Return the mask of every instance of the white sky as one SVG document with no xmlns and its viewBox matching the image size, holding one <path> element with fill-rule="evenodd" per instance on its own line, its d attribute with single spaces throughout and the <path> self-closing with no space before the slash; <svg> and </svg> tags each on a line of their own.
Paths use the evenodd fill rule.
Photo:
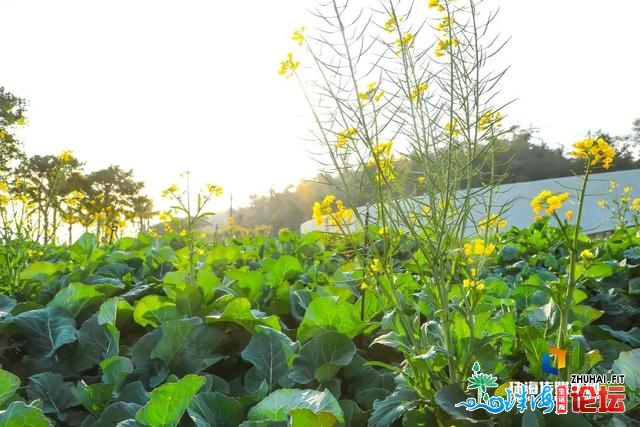
<svg viewBox="0 0 640 427">
<path fill-rule="evenodd" d="M 293 48 L 291 31 L 312 20 L 306 10 L 316 5 L 314 0 L 236 1 L 178 0 L 0 0 L 0 27 L 2 34 L 0 86 L 29 101 L 29 126 L 19 133 L 29 154 L 56 154 L 68 148 L 87 163 L 88 171 L 115 164 L 134 169 L 137 178 L 147 183 L 147 193 L 154 198 L 172 183 L 182 184 L 179 174 L 189 169 L 196 183 L 210 182 L 221 185 L 240 204 L 247 203 L 249 194 L 265 194 L 271 186 L 279 190 L 301 178 L 312 178 L 318 167 L 308 152 L 317 148 L 307 140 L 307 111 L 296 82 L 276 75 L 280 60 Z M 633 119 L 640 117 L 639 47 L 640 43 L 640 0 L 567 0 L 507 1 L 489 0 L 502 8 L 495 26 L 512 40 L 500 56 L 511 68 L 501 87 L 503 96 L 518 100 L 506 110 L 507 123 L 540 129 L 538 136 L 553 146 L 566 145 L 600 128 L 614 135 L 629 133 Z M 216 206 L 217 210 L 228 204 L 227 198 Z M 426 7 L 427 1 L 420 0 L 415 7 Z"/>
</svg>

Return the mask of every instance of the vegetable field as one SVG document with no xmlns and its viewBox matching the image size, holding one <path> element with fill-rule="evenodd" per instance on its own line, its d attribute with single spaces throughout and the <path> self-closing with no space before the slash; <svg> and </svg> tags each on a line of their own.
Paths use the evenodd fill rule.
<svg viewBox="0 0 640 427">
<path fill-rule="evenodd" d="M 190 282 L 187 246 L 181 238 L 153 239 L 143 234 L 122 239 L 109 246 L 99 246 L 93 234 L 85 234 L 69 248 L 49 246 L 20 273 L 22 294 L 0 296 L 1 319 L 0 425 L 145 426 L 360 425 L 431 425 L 437 419 L 445 425 L 470 423 L 475 415 L 453 407 L 466 396 L 461 384 L 442 384 L 435 375 L 424 385 L 435 392 L 433 401 L 421 400 L 402 374 L 407 368 L 402 349 L 410 339 L 399 334 L 398 317 L 379 296 L 375 288 L 391 280 L 399 298 L 416 301 L 411 317 L 425 334 L 440 334 L 439 325 L 433 323 L 427 278 L 420 274 L 420 259 L 410 236 L 387 236 L 370 229 L 370 245 L 389 251 L 389 273 L 370 279 L 354 257 L 364 244 L 317 232 L 302 236 L 283 231 L 278 238 L 256 237 L 216 244 L 198 243 L 197 275 Z M 455 316 L 450 330 L 455 346 L 470 347 L 469 358 L 497 376 L 500 381 L 556 378 L 541 371 L 541 358 L 549 346 L 549 337 L 558 324 L 559 311 L 552 298 L 555 285 L 566 278 L 567 250 L 559 241 L 560 230 L 541 220 L 525 230 L 512 229 L 500 234 L 481 274 L 484 287 L 474 289 L 472 298 L 478 307 L 473 331 Z M 637 326 L 640 313 L 640 238 L 637 228 L 627 228 L 600 239 L 581 238 L 581 244 L 595 256 L 578 262 L 580 285 L 575 291 L 570 320 L 572 354 L 567 363 L 572 372 L 625 373 L 627 414 L 590 419 L 623 426 L 639 403 L 640 330 Z M 447 357 L 434 345 L 414 360 L 437 372 L 447 369 Z M 460 290 L 451 290 L 449 309 L 457 316 Z"/>
</svg>

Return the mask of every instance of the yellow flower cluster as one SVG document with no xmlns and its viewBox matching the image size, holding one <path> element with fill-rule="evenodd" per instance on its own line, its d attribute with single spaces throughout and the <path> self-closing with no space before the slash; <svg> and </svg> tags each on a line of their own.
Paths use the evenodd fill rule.
<svg viewBox="0 0 640 427">
<path fill-rule="evenodd" d="M 84 194 L 80 191 L 74 190 L 66 195 L 64 198 L 64 203 L 70 207 L 75 207 L 79 206 L 81 202 L 84 198 Z"/>
<path fill-rule="evenodd" d="M 347 209 L 341 200 L 337 199 L 334 195 L 328 195 L 320 202 L 314 202 L 312 217 L 315 221 L 317 225 L 321 225 L 328 216 L 330 225 L 341 225 L 348 224 L 353 217 L 353 213 L 352 209 Z"/>
<path fill-rule="evenodd" d="M 74 157 L 72 151 L 68 150 L 64 150 L 58 157 L 58 159 L 63 163 L 68 163 L 72 161 Z"/>
<path fill-rule="evenodd" d="M 336 148 L 346 148 L 347 145 L 349 140 L 353 140 L 355 136 L 356 136 L 358 132 L 357 129 L 353 128 L 349 128 L 345 130 L 338 133 L 337 143 L 336 144 Z"/>
<path fill-rule="evenodd" d="M 382 266 L 378 258 L 374 258 L 371 263 L 370 266 L 371 270 L 374 272 L 378 273 L 382 271 Z"/>
<path fill-rule="evenodd" d="M 293 53 L 289 52 L 287 55 L 287 59 L 281 61 L 280 68 L 278 74 L 287 78 L 291 77 L 295 72 L 299 65 L 299 61 L 294 61 L 293 57 Z"/>
<path fill-rule="evenodd" d="M 452 138 L 457 138 L 460 132 L 460 126 L 459 122 L 456 118 L 452 118 L 450 122 L 449 122 L 445 125 L 444 134 L 447 138 L 451 137 Z"/>
<path fill-rule="evenodd" d="M 455 22 L 455 18 L 447 16 L 443 17 L 442 21 L 438 23 L 437 28 L 440 31 L 444 33 L 448 33 L 452 25 L 455 25 L 456 21 Z"/>
<path fill-rule="evenodd" d="M 492 214 L 488 218 L 481 220 L 478 224 L 479 227 L 484 228 L 490 227 L 491 228 L 496 227 L 499 229 L 506 227 L 507 223 L 508 223 L 506 219 L 501 219 L 498 215 L 494 214 Z"/>
<path fill-rule="evenodd" d="M 580 257 L 584 260 L 586 261 L 590 260 L 595 259 L 595 255 L 589 249 L 585 249 L 580 253 Z"/>
<path fill-rule="evenodd" d="M 490 256 L 495 250 L 495 245 L 492 243 L 485 244 L 485 241 L 482 239 L 474 239 L 473 242 L 464 244 L 464 252 L 466 256 Z"/>
<path fill-rule="evenodd" d="M 177 193 L 179 190 L 178 186 L 174 184 L 162 191 L 162 197 L 167 197 L 168 195 Z"/>
<path fill-rule="evenodd" d="M 589 163 L 590 166 L 595 166 L 601 163 L 604 169 L 609 169 L 615 156 L 615 151 L 604 138 L 598 137 L 600 138 L 588 138 L 573 144 L 574 150 L 569 153 L 573 156 L 586 159 Z"/>
<path fill-rule="evenodd" d="M 495 112 L 494 113 L 492 109 L 488 109 L 480 118 L 478 121 L 478 129 L 483 130 L 487 129 L 491 124 L 495 123 L 498 128 L 502 127 L 501 120 L 501 112 L 499 111 Z"/>
<path fill-rule="evenodd" d="M 403 48 L 412 48 L 414 45 L 414 36 L 412 33 L 408 32 L 405 35 L 400 38 L 397 39 L 394 43 L 400 47 Z M 400 51 L 395 52 L 400 54 Z"/>
<path fill-rule="evenodd" d="M 368 167 L 376 167 L 376 181 L 381 184 L 395 180 L 397 177 L 394 164 L 394 157 L 391 151 L 393 143 L 392 141 L 386 141 L 388 142 L 379 143 L 373 146 L 372 153 L 372 157 L 368 163 Z"/>
<path fill-rule="evenodd" d="M 558 209 L 562 208 L 563 203 L 567 200 L 569 196 L 569 192 L 562 193 L 558 193 L 554 194 L 547 190 L 543 190 L 532 200 L 530 204 L 534 213 L 539 214 L 545 208 L 545 215 L 550 215 L 554 213 Z"/>
<path fill-rule="evenodd" d="M 416 85 L 416 86 L 411 92 L 408 97 L 412 100 L 416 100 L 420 98 L 422 98 L 423 94 L 427 91 L 429 87 L 427 83 L 420 83 Z"/>
<path fill-rule="evenodd" d="M 390 33 L 394 32 L 397 28 L 397 25 L 402 22 L 404 18 L 403 17 L 397 18 L 397 16 L 393 13 L 392 13 L 389 19 L 385 22 L 384 27 L 385 31 L 389 32 Z"/>
<path fill-rule="evenodd" d="M 463 286 L 466 288 L 473 288 L 479 291 L 483 290 L 485 287 L 484 282 L 473 279 L 464 279 L 463 282 Z"/>
<path fill-rule="evenodd" d="M 475 289 L 479 291 L 483 290 L 485 287 L 484 283 L 480 280 L 475 279 L 477 275 L 477 271 L 474 267 L 471 270 L 471 278 L 465 278 L 463 281 L 463 287 Z"/>
<path fill-rule="evenodd" d="M 2 207 L 6 206 L 9 202 L 10 200 L 8 183 L 0 181 L 0 207 Z"/>
<path fill-rule="evenodd" d="M 378 82 L 372 82 L 367 85 L 367 92 L 360 92 L 357 97 L 361 100 L 368 101 L 372 99 L 376 102 L 379 102 L 383 95 L 384 95 L 384 91 L 378 89 Z"/>
<path fill-rule="evenodd" d="M 435 56 L 440 57 L 444 56 L 446 51 L 450 49 L 451 47 L 455 47 L 459 46 L 459 41 L 456 39 L 442 39 L 444 40 L 439 40 L 436 45 L 435 54 Z"/>
<path fill-rule="evenodd" d="M 445 10 L 445 7 L 440 4 L 440 0 L 429 0 L 429 8 L 437 8 L 437 10 L 442 12 L 443 11 Z"/>
<path fill-rule="evenodd" d="M 223 192 L 223 191 L 222 187 L 216 185 L 210 184 L 206 184 L 207 191 L 211 194 L 216 196 L 217 197 L 221 196 Z"/>
<path fill-rule="evenodd" d="M 299 46 L 301 46 L 305 40 L 305 38 L 303 34 L 305 29 L 304 25 L 299 30 L 295 30 L 292 36 L 292 41 L 297 42 Z"/>
<path fill-rule="evenodd" d="M 631 204 L 631 209 L 634 211 L 640 211 L 640 198 L 634 198 Z"/>
</svg>

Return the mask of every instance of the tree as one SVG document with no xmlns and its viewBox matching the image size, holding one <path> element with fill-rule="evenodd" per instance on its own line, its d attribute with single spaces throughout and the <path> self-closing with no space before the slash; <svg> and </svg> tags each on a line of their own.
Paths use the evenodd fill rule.
<svg viewBox="0 0 640 427">
<path fill-rule="evenodd" d="M 103 241 L 110 241 L 125 228 L 126 222 L 135 216 L 134 199 L 139 196 L 144 184 L 133 179 L 133 170 L 124 171 L 120 166 L 112 165 L 107 168 L 96 171 L 88 175 L 84 187 L 84 191 L 87 196 L 87 201 L 84 205 L 91 220 L 89 224 L 95 223 L 97 237 Z M 86 219 L 82 224 L 87 224 Z"/>
<path fill-rule="evenodd" d="M 26 112 L 26 102 L 22 99 L 17 97 L 6 91 L 4 87 L 0 87 L 0 172 L 5 173 L 10 172 L 12 160 L 20 159 L 22 155 L 19 143 L 13 133 L 16 126 L 20 126 L 26 124 L 25 110 Z"/>
<path fill-rule="evenodd" d="M 18 175 L 25 181 L 25 190 L 29 200 L 37 205 L 38 225 L 37 237 L 42 238 L 44 245 L 55 239 L 56 233 L 64 216 L 66 207 L 64 200 L 71 192 L 80 190 L 77 176 L 82 174 L 82 164 L 70 151 L 65 151 L 58 156 L 50 155 L 35 155 L 29 158 L 16 169 Z"/>
</svg>

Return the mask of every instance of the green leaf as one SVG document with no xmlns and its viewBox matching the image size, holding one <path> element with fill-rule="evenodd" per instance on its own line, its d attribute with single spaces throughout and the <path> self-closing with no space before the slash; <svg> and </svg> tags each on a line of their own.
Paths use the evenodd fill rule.
<svg viewBox="0 0 640 427">
<path fill-rule="evenodd" d="M 376 400 L 373 405 L 373 412 L 368 423 L 368 427 L 389 427 L 398 419 L 408 411 L 416 407 L 418 403 L 418 395 L 412 390 L 398 389 L 382 400 Z"/>
<path fill-rule="evenodd" d="M 635 348 L 640 346 L 640 328 L 634 326 L 633 328 L 628 331 L 620 331 L 614 330 L 609 326 L 605 324 L 601 324 L 603 325 L 598 325 L 600 328 L 610 333 L 614 337 L 620 340 L 629 344 Z"/>
<path fill-rule="evenodd" d="M 271 328 L 258 325 L 249 343 L 241 353 L 243 359 L 253 364 L 262 379 L 266 380 L 271 391 L 277 383 L 283 386 L 292 386 L 293 384 L 286 380 L 297 345 L 290 340 L 286 335 Z"/>
<path fill-rule="evenodd" d="M 225 333 L 221 330 L 208 325 L 203 325 L 202 318 L 195 318 L 168 320 L 161 324 L 160 328 L 162 335 L 156 346 L 152 349 L 150 357 L 162 360 L 171 372 L 181 375 L 189 373 L 198 373 L 226 357 L 215 353 L 216 348 L 225 338 Z"/>
<path fill-rule="evenodd" d="M 130 359 L 120 356 L 113 356 L 100 362 L 100 368 L 102 372 L 102 382 L 108 384 L 112 384 L 116 390 L 122 385 L 129 374 L 133 373 L 134 368 Z"/>
<path fill-rule="evenodd" d="M 310 410 L 305 408 L 298 408 L 300 409 L 295 409 L 290 412 L 291 422 L 291 427 L 306 427 L 310 426 L 323 427 L 332 427 L 338 425 L 338 419 L 332 414 L 327 412 L 323 412 L 316 414 Z"/>
<path fill-rule="evenodd" d="M 195 423 L 197 427 L 218 427 L 235 426 L 240 424 L 244 417 L 242 406 L 238 400 L 224 395 L 220 393 L 210 392 L 205 392 L 197 395 L 189 405 L 187 410 L 190 417 Z"/>
<path fill-rule="evenodd" d="M 632 295 L 639 295 L 640 293 L 640 277 L 635 277 L 629 281 L 629 294 Z"/>
<path fill-rule="evenodd" d="M 261 289 L 265 282 L 264 273 L 260 270 L 246 271 L 243 269 L 235 269 L 233 270 L 229 270 L 226 274 L 229 279 L 236 281 L 234 285 L 234 289 L 239 288 L 243 292 L 241 293 L 252 301 L 257 301 L 261 294 Z"/>
<path fill-rule="evenodd" d="M 175 304 L 170 298 L 164 296 L 154 295 L 147 295 L 138 301 L 135 306 L 133 314 L 135 322 L 142 326 L 147 326 L 158 327 L 162 321 L 176 319 L 180 317 Z"/>
<path fill-rule="evenodd" d="M 92 427 L 106 427 L 121 426 L 119 423 L 126 420 L 135 418 L 135 414 L 142 406 L 136 403 L 119 401 L 113 403 L 104 409 L 97 420 L 92 425 Z"/>
<path fill-rule="evenodd" d="M 293 369 L 290 375 L 291 379 L 300 384 L 307 384 L 315 380 L 321 383 L 329 380 L 334 377 L 341 368 L 348 365 L 352 360 L 356 352 L 356 348 L 352 340 L 343 334 L 337 332 L 329 331 L 321 334 L 313 338 L 302 346 L 293 364 Z"/>
<path fill-rule="evenodd" d="M 96 236 L 90 233 L 84 233 L 73 245 L 69 247 L 70 260 L 81 263 L 85 263 L 98 260 L 105 252 L 98 248 L 97 240 Z"/>
<path fill-rule="evenodd" d="M 116 326 L 116 321 L 122 322 L 124 320 L 130 317 L 134 310 L 132 306 L 127 301 L 117 298 L 111 298 L 101 304 L 98 313 L 98 323 L 102 325 L 105 324 L 110 324 Z"/>
<path fill-rule="evenodd" d="M 166 365 L 163 361 L 149 357 L 151 352 L 160 340 L 162 336 L 162 331 L 158 328 L 142 336 L 139 340 L 129 347 L 129 353 L 134 366 L 134 372 L 135 376 L 151 386 L 161 384 L 168 374 Z"/>
<path fill-rule="evenodd" d="M 13 320 L 12 310 L 16 306 L 16 302 L 14 299 L 10 298 L 6 295 L 0 293 L 0 327 L 10 324 Z"/>
<path fill-rule="evenodd" d="M 522 418 L 522 422 L 521 427 L 544 427 L 545 423 L 541 411 L 536 411 L 526 410 Z"/>
<path fill-rule="evenodd" d="M 581 322 L 582 326 L 586 326 L 590 324 L 594 321 L 601 317 L 604 313 L 603 311 L 599 310 L 587 305 L 577 305 L 572 308 L 572 313 L 577 321 Z"/>
<path fill-rule="evenodd" d="M 42 261 L 38 261 L 32 263 L 28 265 L 21 271 L 19 276 L 21 280 L 28 280 L 47 279 L 51 276 L 61 271 L 64 271 L 65 267 L 65 263 L 55 263 Z"/>
<path fill-rule="evenodd" d="M 354 401 L 344 399 L 339 401 L 339 403 L 343 411 L 344 416 L 345 420 L 345 425 L 350 426 L 363 426 L 367 424 L 368 416 Z"/>
<path fill-rule="evenodd" d="M 6 410 L 0 412 L 0 427 L 53 427 L 52 422 L 44 416 L 41 409 L 35 406 L 28 405 L 19 401 L 12 402 Z"/>
<path fill-rule="evenodd" d="M 87 386 L 84 382 L 80 382 L 76 387 L 71 389 L 72 392 L 76 399 L 89 411 L 98 417 L 108 405 L 111 400 L 114 389 L 114 386 L 110 384 L 95 383 Z"/>
<path fill-rule="evenodd" d="M 584 276 L 595 279 L 600 279 L 608 277 L 612 275 L 619 269 L 616 265 L 609 264 L 602 262 L 597 262 L 587 268 L 584 273 Z"/>
<path fill-rule="evenodd" d="M 618 374 L 625 374 L 625 388 L 627 392 L 627 396 L 625 405 L 628 412 L 640 403 L 640 347 L 632 350 L 621 352 L 617 360 L 613 362 L 612 372 Z"/>
<path fill-rule="evenodd" d="M 63 310 L 57 307 L 49 307 L 24 312 L 14 317 L 14 324 L 17 328 L 27 339 L 25 346 L 29 355 L 35 358 L 41 358 L 50 359 L 59 348 L 66 344 L 72 343 L 76 341 L 78 332 L 75 328 L 75 321 Z"/>
<path fill-rule="evenodd" d="M 247 418 L 251 421 L 268 420 L 273 421 L 287 421 L 290 412 L 296 409 L 308 409 L 315 414 L 319 414 L 323 412 L 327 412 L 331 414 L 340 422 L 344 422 L 344 418 L 342 410 L 336 399 L 326 390 L 322 392 L 311 390 L 289 389 L 279 389 L 270 394 L 260 402 L 249 410 Z"/>
<path fill-rule="evenodd" d="M 175 383 L 169 383 L 161 385 L 149 393 L 150 401 L 136 413 L 136 421 L 146 426 L 153 427 L 173 427 L 177 426 L 189 404 L 206 381 L 204 377 L 190 374 Z"/>
<path fill-rule="evenodd" d="M 44 414 L 56 414 L 58 419 L 64 420 L 63 411 L 68 408 L 78 403 L 72 392 L 73 383 L 68 382 L 64 382 L 63 376 L 56 373 L 44 372 L 29 377 L 29 384 L 27 388 L 27 395 L 30 400 L 40 399 L 42 403 L 42 410 Z"/>
<path fill-rule="evenodd" d="M 86 285 L 81 283 L 73 283 L 59 291 L 49 303 L 47 307 L 59 307 L 63 309 L 73 317 L 75 318 L 82 310 L 84 308 L 92 304 L 95 304 L 104 298 L 104 294 L 100 292 L 93 286 Z"/>
<path fill-rule="evenodd" d="M 281 331 L 280 320 L 276 315 L 265 316 L 264 313 L 252 310 L 250 301 L 245 298 L 233 298 L 225 307 L 222 313 L 218 315 L 212 315 L 206 317 L 207 322 L 211 323 L 224 322 L 230 322 L 235 323 L 243 327 L 249 332 L 253 332 L 254 328 L 259 325 L 267 326 L 277 331 Z"/>
<path fill-rule="evenodd" d="M 456 407 L 455 404 L 465 401 L 467 398 L 459 384 L 450 384 L 438 391 L 436 395 L 436 404 L 455 419 L 474 423 L 478 422 L 470 417 L 470 413 L 461 407 Z"/>
<path fill-rule="evenodd" d="M 20 378 L 16 376 L 10 372 L 0 369 L 0 407 L 3 407 L 5 403 L 8 399 L 12 397 L 16 391 L 17 391 L 21 384 Z"/>
<path fill-rule="evenodd" d="M 74 350 L 73 356 L 74 368 L 80 372 L 98 365 L 103 360 L 118 354 L 119 348 L 120 331 L 111 324 L 99 325 L 96 313 L 83 323 L 78 333 L 78 343 Z"/>
<path fill-rule="evenodd" d="M 317 335 L 323 332 L 332 331 L 337 331 L 351 338 L 361 333 L 367 326 L 366 322 L 361 321 L 358 314 L 360 309 L 347 302 L 338 302 L 332 297 L 319 297 L 311 302 L 297 331 L 297 337 L 299 341 L 304 342 Z"/>
<path fill-rule="evenodd" d="M 297 258 L 289 255 L 283 255 L 273 262 L 273 260 L 268 258 L 263 261 L 263 268 L 266 272 L 267 282 L 271 285 L 277 285 L 286 280 L 293 278 L 302 273 L 303 269 Z"/>
<path fill-rule="evenodd" d="M 177 287 L 178 293 L 175 298 L 176 307 L 180 313 L 186 316 L 192 316 L 197 314 L 202 304 L 204 295 L 202 289 L 194 285 L 183 284 L 178 286 Z"/>
</svg>

